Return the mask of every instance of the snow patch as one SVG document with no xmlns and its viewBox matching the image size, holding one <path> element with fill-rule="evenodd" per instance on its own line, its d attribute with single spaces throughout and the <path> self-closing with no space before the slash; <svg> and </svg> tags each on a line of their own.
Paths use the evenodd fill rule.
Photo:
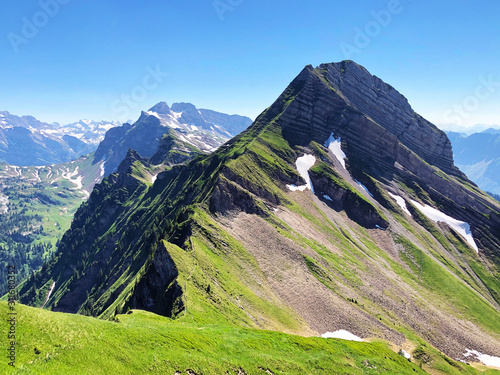
<svg viewBox="0 0 500 375">
<path fill-rule="evenodd" d="M 42 306 L 41 309 L 43 309 L 51 295 L 53 290 L 55 286 L 55 282 L 54 281 L 49 289 L 48 293 Z"/>
<path fill-rule="evenodd" d="M 410 217 L 412 216 L 410 212 L 407 207 L 406 202 L 402 197 L 396 195 L 389 192 L 387 193 L 393 198 L 403 211 L 409 215 Z"/>
<path fill-rule="evenodd" d="M 465 356 L 463 357 L 471 357 L 476 358 L 484 364 L 484 365 L 489 366 L 496 367 L 500 368 L 500 357 L 491 356 L 486 354 L 481 353 L 475 350 L 466 349 L 466 351 L 463 355 Z"/>
<path fill-rule="evenodd" d="M 175 119 L 179 119 L 182 115 L 182 112 L 177 112 L 171 111 L 171 113 Z"/>
<path fill-rule="evenodd" d="M 360 182 L 356 180 L 354 181 L 368 194 L 373 198 L 373 194 L 367 189 L 367 187 Z"/>
<path fill-rule="evenodd" d="M 330 201 L 333 201 L 333 199 L 329 196 L 325 194 L 324 193 L 323 198 Z"/>
<path fill-rule="evenodd" d="M 346 169 L 345 162 L 344 160 L 346 157 L 345 153 L 342 151 L 341 146 L 341 140 L 340 138 L 334 139 L 333 132 L 325 143 L 325 147 L 326 147 L 332 151 L 332 152 L 339 162 L 340 162 L 344 169 Z"/>
<path fill-rule="evenodd" d="M 34 178 L 35 176 L 35 181 L 37 182 L 41 182 L 41 180 L 38 173 L 38 167 L 33 173 Z"/>
<path fill-rule="evenodd" d="M 100 174 L 99 178 L 102 179 L 104 177 L 105 171 L 105 161 L 103 161 L 100 166 Z"/>
<path fill-rule="evenodd" d="M 307 185 L 295 186 L 297 185 L 292 184 L 290 185 L 286 185 L 289 190 L 294 191 L 304 191 L 307 187 Z"/>
<path fill-rule="evenodd" d="M 478 247 L 472 235 L 470 228 L 470 224 L 453 218 L 430 206 L 419 204 L 421 203 L 411 200 L 411 203 L 415 206 L 427 217 L 431 220 L 437 223 L 438 221 L 444 222 L 460 234 L 475 251 L 478 252 Z"/>
<path fill-rule="evenodd" d="M 82 188 L 82 183 L 83 177 L 81 176 L 79 176 L 75 179 L 71 179 L 70 181 L 74 183 L 77 187 L 78 190 L 81 190 Z"/>
<path fill-rule="evenodd" d="M 151 111 L 146 111 L 146 114 L 153 116 L 161 120 L 160 115 L 159 117 L 158 113 Z"/>
<path fill-rule="evenodd" d="M 327 332 L 321 335 L 321 337 L 326 338 L 336 338 L 345 340 L 362 342 L 364 340 L 359 337 L 345 330 L 338 330 L 334 332 Z"/>
<path fill-rule="evenodd" d="M 314 192 L 308 172 L 311 167 L 316 163 L 316 159 L 313 155 L 307 154 L 300 157 L 296 160 L 296 166 L 297 170 L 302 178 L 306 181 L 306 185 L 299 186 L 293 185 L 287 185 L 287 188 L 293 191 L 299 190 L 300 191 L 304 191 L 307 187 Z"/>
<path fill-rule="evenodd" d="M 178 135 L 179 139 L 184 142 L 189 144 L 193 145 L 193 143 L 185 137 L 183 135 L 179 134 Z"/>
<path fill-rule="evenodd" d="M 0 213 L 7 213 L 8 211 L 8 207 L 9 199 L 7 196 L 0 194 Z"/>
<path fill-rule="evenodd" d="M 156 174 L 152 176 L 151 181 L 153 184 L 154 184 L 157 179 L 158 174 Z"/>
</svg>

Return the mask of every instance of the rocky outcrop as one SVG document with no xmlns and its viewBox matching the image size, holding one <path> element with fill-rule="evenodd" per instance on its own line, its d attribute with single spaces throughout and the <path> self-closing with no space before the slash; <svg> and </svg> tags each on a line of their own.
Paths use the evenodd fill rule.
<svg viewBox="0 0 500 375">
<path fill-rule="evenodd" d="M 376 208 L 353 189 L 346 188 L 347 184 L 342 185 L 323 175 L 311 170 L 309 172 L 314 189 L 316 195 L 328 205 L 337 211 L 345 211 L 348 217 L 362 226 L 369 228 L 378 228 L 385 229 L 389 226 L 388 222 L 384 219 Z"/>
<path fill-rule="evenodd" d="M 141 309 L 153 312 L 165 316 L 172 317 L 179 313 L 184 308 L 182 300 L 182 289 L 176 280 L 178 275 L 178 271 L 174 262 L 162 242 L 156 251 L 147 271 L 137 284 L 130 300 L 125 304 L 132 309 Z"/>
</svg>

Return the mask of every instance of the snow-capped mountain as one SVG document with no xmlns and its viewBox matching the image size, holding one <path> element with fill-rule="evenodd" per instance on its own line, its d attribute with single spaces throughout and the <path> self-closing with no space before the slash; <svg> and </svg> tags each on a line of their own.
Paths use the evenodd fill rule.
<svg viewBox="0 0 500 375">
<path fill-rule="evenodd" d="M 117 121 L 100 121 L 100 122 L 88 120 L 80 120 L 80 121 L 62 126 L 54 129 L 46 129 L 45 132 L 61 138 L 66 135 L 74 137 L 89 145 L 98 145 L 104 138 L 106 132 L 110 129 L 121 125 L 121 122 Z"/>
<path fill-rule="evenodd" d="M 17 116 L 3 110 L 0 114 L 0 160 L 10 164 L 22 166 L 37 166 L 68 162 L 82 155 L 95 151 L 100 141 L 104 139 L 105 133 L 110 129 L 122 124 L 117 121 L 108 122 L 104 121 L 99 122 L 87 120 L 82 120 L 65 126 L 58 123 L 46 123 L 38 120 L 32 116 Z"/>
<path fill-rule="evenodd" d="M 211 153 L 228 140 L 248 127 L 253 122 L 250 118 L 237 115 L 230 115 L 205 109 L 198 109 L 191 103 L 174 103 L 171 108 L 164 102 L 160 102 L 147 111 L 143 111 L 137 121 L 133 125 L 127 124 L 110 130 L 95 152 L 94 162 L 105 161 L 105 175 L 115 172 L 118 166 L 122 162 L 130 148 L 135 149 L 142 157 L 152 157 L 159 146 L 162 138 L 168 133 L 180 141 L 204 153 Z"/>
</svg>

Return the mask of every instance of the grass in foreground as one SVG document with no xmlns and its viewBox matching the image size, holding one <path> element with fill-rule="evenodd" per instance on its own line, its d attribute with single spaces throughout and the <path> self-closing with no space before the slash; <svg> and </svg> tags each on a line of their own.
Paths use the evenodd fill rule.
<svg viewBox="0 0 500 375">
<path fill-rule="evenodd" d="M 332 339 L 307 338 L 268 331 L 230 327 L 182 324 L 160 316 L 135 309 L 131 314 L 117 316 L 118 323 L 76 315 L 57 313 L 16 304 L 17 319 L 16 332 L 16 368 L 9 367 L 5 355 L 0 365 L 1 373 L 52 374 L 137 374 L 141 373 L 162 374 L 270 374 L 330 374 L 334 373 L 365 374 L 414 374 L 423 372 L 418 366 L 393 352 L 383 343 L 363 343 Z M 7 317 L 7 303 L 0 302 L 0 313 Z M 6 318 L 2 326 L 7 327 Z"/>
</svg>

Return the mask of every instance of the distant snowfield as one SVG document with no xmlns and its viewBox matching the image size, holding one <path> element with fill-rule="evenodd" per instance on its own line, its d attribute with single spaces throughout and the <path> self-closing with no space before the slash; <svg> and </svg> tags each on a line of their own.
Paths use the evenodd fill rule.
<svg viewBox="0 0 500 375">
<path fill-rule="evenodd" d="M 7 196 L 0 194 L 0 213 L 7 213 L 8 211 L 8 207 L 9 199 Z"/>
<path fill-rule="evenodd" d="M 158 113 L 151 111 L 146 111 L 146 114 L 153 116 L 161 120 L 161 118 L 158 114 Z"/>
<path fill-rule="evenodd" d="M 345 330 L 338 330 L 334 332 L 327 332 L 321 335 L 322 338 L 334 338 L 347 340 L 352 341 L 357 341 L 362 343 L 363 339 Z"/>
<path fill-rule="evenodd" d="M 302 178 L 306 181 L 306 184 L 301 186 L 291 185 L 287 185 L 287 188 L 293 191 L 303 191 L 308 188 L 314 192 L 308 172 L 311 167 L 316 163 L 316 159 L 313 155 L 307 154 L 300 157 L 296 161 L 296 166 L 297 170 Z"/>
<path fill-rule="evenodd" d="M 407 207 L 406 202 L 402 197 L 396 195 L 391 193 L 392 192 L 387 192 L 397 203 L 403 211 L 411 217 L 412 216 L 410 212 Z"/>
<path fill-rule="evenodd" d="M 105 171 L 105 161 L 103 161 L 100 166 L 100 178 L 102 179 L 104 177 Z"/>
<path fill-rule="evenodd" d="M 427 217 L 431 220 L 437 223 L 438 221 L 444 222 L 447 224 L 462 236 L 473 249 L 478 253 L 478 247 L 473 238 L 470 228 L 470 224 L 453 218 L 430 206 L 419 204 L 421 203 L 411 200 L 411 203 L 416 207 Z"/>
<path fill-rule="evenodd" d="M 333 132 L 325 143 L 325 147 L 326 147 L 331 150 L 334 155 L 338 160 L 340 162 L 344 169 L 346 169 L 345 161 L 344 160 L 346 157 L 345 153 L 342 151 L 341 146 L 341 140 L 340 138 L 336 139 L 334 138 L 333 134 Z"/>
<path fill-rule="evenodd" d="M 151 177 L 151 182 L 154 184 L 157 179 L 158 174 L 156 174 Z"/>
<path fill-rule="evenodd" d="M 464 357 L 475 357 L 485 365 L 488 366 L 496 367 L 500 368 L 500 357 L 497 357 L 484 354 L 479 352 L 475 350 L 466 349 L 466 352 L 464 353 Z"/>
</svg>

